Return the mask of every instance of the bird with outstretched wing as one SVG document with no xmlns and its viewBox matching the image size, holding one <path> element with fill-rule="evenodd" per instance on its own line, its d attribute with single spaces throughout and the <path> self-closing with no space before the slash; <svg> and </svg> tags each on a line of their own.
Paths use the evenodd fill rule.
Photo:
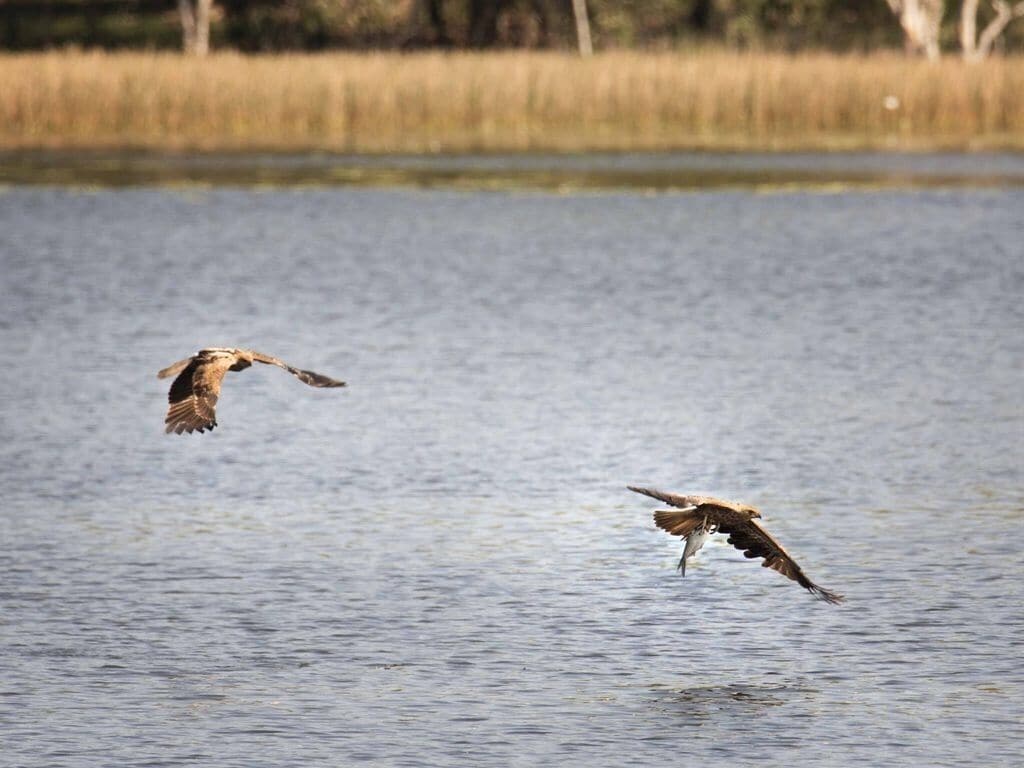
<svg viewBox="0 0 1024 768">
<path fill-rule="evenodd" d="M 758 508 L 708 496 L 672 494 L 646 488 L 627 486 L 629 490 L 655 498 L 677 508 L 672 510 L 658 510 L 653 515 L 657 526 L 671 534 L 684 537 L 687 541 L 679 567 L 685 575 L 685 560 L 698 551 L 708 536 L 713 533 L 727 534 L 729 544 L 742 551 L 747 558 L 762 558 L 764 567 L 770 568 L 795 581 L 814 595 L 827 602 L 835 604 L 844 601 L 843 596 L 819 586 L 806 577 L 799 565 L 771 535 L 754 521 L 762 516 Z"/>
<path fill-rule="evenodd" d="M 344 387 L 345 383 L 314 372 L 295 368 L 272 356 L 251 350 L 235 348 L 204 348 L 194 355 L 159 371 L 158 378 L 176 377 L 172 383 L 168 394 L 169 406 L 165 421 L 167 433 L 204 432 L 217 426 L 215 407 L 218 400 L 222 381 L 227 372 L 244 370 L 256 362 L 278 366 L 290 372 L 303 382 L 313 387 Z"/>
</svg>

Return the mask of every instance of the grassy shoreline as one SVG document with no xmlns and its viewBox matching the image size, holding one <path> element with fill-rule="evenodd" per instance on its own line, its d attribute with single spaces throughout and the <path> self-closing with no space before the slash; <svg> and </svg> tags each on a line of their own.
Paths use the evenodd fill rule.
<svg viewBox="0 0 1024 768">
<path fill-rule="evenodd" d="M 165 53 L 60 52 L 0 55 L 0 148 L 184 150 L 223 151 L 319 151 L 357 153 L 720 150 L 1024 150 L 1024 57 L 998 59 L 970 65 L 951 59 L 934 64 L 893 54 L 846 56 L 818 53 L 794 55 L 703 50 L 690 53 L 609 52 L 585 61 L 565 54 L 525 52 L 490 53 L 342 54 L 251 56 L 221 52 L 203 61 Z"/>
</svg>

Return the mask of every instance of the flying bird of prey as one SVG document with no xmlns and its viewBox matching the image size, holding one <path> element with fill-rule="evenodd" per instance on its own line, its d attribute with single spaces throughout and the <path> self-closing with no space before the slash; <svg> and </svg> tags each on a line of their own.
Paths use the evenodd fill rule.
<svg viewBox="0 0 1024 768">
<path fill-rule="evenodd" d="M 686 537 L 686 543 L 679 567 L 685 576 L 685 561 L 701 548 L 708 537 L 714 533 L 727 534 L 729 544 L 742 551 L 747 558 L 763 558 L 762 566 L 771 568 L 793 580 L 819 598 L 833 604 L 843 602 L 843 596 L 819 586 L 806 577 L 801 568 L 776 540 L 754 521 L 762 516 L 755 507 L 706 496 L 672 494 L 644 488 L 628 486 L 629 490 L 655 498 L 677 508 L 673 510 L 657 510 L 654 514 L 655 525 L 671 534 Z"/>
<path fill-rule="evenodd" d="M 217 426 L 215 411 L 223 378 L 228 371 L 241 371 L 251 366 L 254 361 L 281 367 L 296 376 L 301 381 L 313 387 L 343 387 L 345 383 L 314 372 L 295 368 L 274 357 L 251 350 L 234 348 L 207 348 L 158 372 L 158 379 L 177 375 L 170 387 L 168 398 L 170 404 L 165 421 L 167 433 L 176 433 L 211 430 Z"/>
</svg>

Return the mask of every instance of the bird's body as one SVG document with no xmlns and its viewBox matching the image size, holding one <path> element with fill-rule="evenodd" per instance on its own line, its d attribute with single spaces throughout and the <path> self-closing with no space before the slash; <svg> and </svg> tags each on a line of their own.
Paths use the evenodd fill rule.
<svg viewBox="0 0 1024 768">
<path fill-rule="evenodd" d="M 168 397 L 170 403 L 165 421 L 167 433 L 176 433 L 211 430 L 217 426 L 215 407 L 218 400 L 222 381 L 228 371 L 240 371 L 252 366 L 253 362 L 275 365 L 285 369 L 310 386 L 319 387 L 342 387 L 345 383 L 313 372 L 295 368 L 274 357 L 251 350 L 235 348 L 205 348 L 189 358 L 179 361 L 159 372 L 157 377 L 162 378 L 177 375 L 171 385 Z"/>
<path fill-rule="evenodd" d="M 679 566 L 685 575 L 685 560 L 700 550 L 710 533 L 728 534 L 728 543 L 743 551 L 747 558 L 763 558 L 762 566 L 771 568 L 796 582 L 816 596 L 830 603 L 842 602 L 843 596 L 819 586 L 806 577 L 800 567 L 778 542 L 754 521 L 762 516 L 756 507 L 706 496 L 672 494 L 650 489 L 629 486 L 629 490 L 649 496 L 672 505 L 676 509 L 655 511 L 654 518 L 656 525 L 671 534 L 686 537 L 686 544 Z"/>
</svg>

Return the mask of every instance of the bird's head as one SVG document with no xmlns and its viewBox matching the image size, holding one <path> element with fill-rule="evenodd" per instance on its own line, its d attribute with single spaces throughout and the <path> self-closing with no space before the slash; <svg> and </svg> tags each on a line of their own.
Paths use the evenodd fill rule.
<svg viewBox="0 0 1024 768">
<path fill-rule="evenodd" d="M 235 371 L 241 371 L 253 366 L 253 353 L 249 350 L 234 348 L 229 355 L 236 361 L 231 365 L 230 370 Z"/>
<path fill-rule="evenodd" d="M 760 512 L 756 507 L 746 505 L 741 509 L 748 515 L 750 519 L 760 519 L 762 516 Z"/>
</svg>

